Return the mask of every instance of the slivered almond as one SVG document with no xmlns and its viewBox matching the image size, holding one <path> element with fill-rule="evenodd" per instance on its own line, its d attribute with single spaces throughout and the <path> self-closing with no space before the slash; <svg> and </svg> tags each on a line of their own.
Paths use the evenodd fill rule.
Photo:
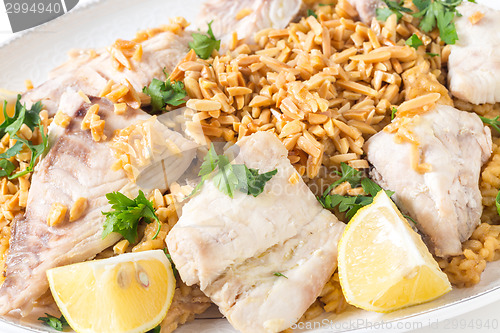
<svg viewBox="0 0 500 333">
<path fill-rule="evenodd" d="M 235 16 L 236 20 L 240 20 L 249 15 L 253 13 L 253 10 L 249 8 L 243 8 L 245 9 L 241 9 Z"/>
<path fill-rule="evenodd" d="M 62 223 L 65 217 L 67 210 L 67 206 L 61 203 L 56 202 L 52 204 L 47 218 L 47 224 L 52 227 L 58 225 Z"/>
<path fill-rule="evenodd" d="M 55 124 L 61 127 L 66 128 L 69 124 L 71 120 L 71 117 L 67 115 L 61 110 L 59 110 L 56 114 L 54 118 L 54 120 Z"/>
<path fill-rule="evenodd" d="M 235 96 L 246 95 L 252 93 L 252 90 L 248 88 L 244 87 L 228 87 L 227 90 L 230 96 Z"/>
<path fill-rule="evenodd" d="M 90 104 L 91 102 L 88 96 L 81 90 L 79 90 L 78 93 L 82 98 L 85 102 L 85 103 Z"/>
<path fill-rule="evenodd" d="M 485 16 L 485 14 L 481 12 L 477 11 L 468 18 L 471 24 L 475 25 L 476 24 Z"/>
<path fill-rule="evenodd" d="M 70 211 L 69 221 L 72 222 L 80 218 L 83 214 L 87 208 L 88 204 L 88 203 L 87 199 L 83 197 L 79 197 L 75 202 L 71 208 Z"/>
<path fill-rule="evenodd" d="M 187 101 L 186 106 L 192 109 L 199 111 L 215 111 L 220 110 L 222 106 L 220 102 L 211 100 L 191 99 Z"/>
</svg>

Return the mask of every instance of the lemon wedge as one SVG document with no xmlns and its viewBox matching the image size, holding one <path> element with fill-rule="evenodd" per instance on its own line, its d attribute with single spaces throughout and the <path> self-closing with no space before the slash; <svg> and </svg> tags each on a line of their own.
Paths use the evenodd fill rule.
<svg viewBox="0 0 500 333">
<path fill-rule="evenodd" d="M 161 250 L 154 250 L 120 255 L 112 258 L 85 262 L 56 268 L 47 271 L 47 276 L 52 294 L 59 308 L 71 327 L 78 333 L 109 332 L 117 333 L 130 332 L 144 332 L 153 328 L 160 324 L 169 309 L 175 289 L 175 280 L 169 260 Z"/>
<path fill-rule="evenodd" d="M 9 116 L 13 116 L 18 93 L 16 92 L 3 89 L 0 89 L 0 122 L 1 124 L 4 120 L 4 114 L 3 110 L 4 106 L 4 101 L 7 101 L 7 108 L 6 110 Z"/>
<path fill-rule="evenodd" d="M 392 201 L 384 191 L 380 191 L 376 196 L 371 204 L 359 210 L 353 217 L 346 228 L 339 243 L 338 269 L 340 282 L 346 299 L 350 304 L 366 310 L 380 312 L 387 312 L 432 300 L 450 291 L 451 286 L 446 275 L 441 270 L 419 235 L 413 231 L 406 220 Z"/>
</svg>

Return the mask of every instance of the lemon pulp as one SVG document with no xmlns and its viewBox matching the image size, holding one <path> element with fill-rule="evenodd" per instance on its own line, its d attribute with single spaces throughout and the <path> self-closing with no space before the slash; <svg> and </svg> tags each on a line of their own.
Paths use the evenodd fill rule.
<svg viewBox="0 0 500 333">
<path fill-rule="evenodd" d="M 446 275 L 442 272 L 421 238 L 411 227 L 385 192 L 381 190 L 374 199 L 373 203 L 359 210 L 349 223 L 339 243 L 339 252 L 338 265 L 340 282 L 347 301 L 351 304 L 370 311 L 387 312 L 432 300 L 450 291 L 451 287 Z"/>
<path fill-rule="evenodd" d="M 77 332 L 144 332 L 157 326 L 164 318 L 170 306 L 175 289 L 175 281 L 170 264 L 163 251 L 156 250 L 125 254 L 107 259 L 90 261 L 52 269 L 47 272 L 50 288 L 59 308 L 72 328 Z"/>
</svg>

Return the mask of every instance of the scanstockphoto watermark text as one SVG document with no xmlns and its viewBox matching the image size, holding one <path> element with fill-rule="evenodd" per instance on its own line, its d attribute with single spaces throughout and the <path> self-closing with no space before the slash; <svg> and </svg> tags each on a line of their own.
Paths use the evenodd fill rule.
<svg viewBox="0 0 500 333">
<path fill-rule="evenodd" d="M 344 321 L 337 321 L 328 319 L 324 319 L 320 321 L 312 322 L 300 322 L 291 326 L 291 330 L 303 330 L 320 329 L 332 331 L 346 331 L 362 329 L 366 331 L 383 331 L 381 332 L 391 331 L 395 332 L 400 331 L 407 331 L 416 330 L 424 328 L 440 330 L 464 330 L 471 331 L 475 330 L 488 331 L 498 331 L 500 324 L 498 319 L 464 319 L 456 318 L 443 320 L 435 319 L 430 319 L 427 321 L 374 321 L 359 318 L 359 319 Z"/>
</svg>

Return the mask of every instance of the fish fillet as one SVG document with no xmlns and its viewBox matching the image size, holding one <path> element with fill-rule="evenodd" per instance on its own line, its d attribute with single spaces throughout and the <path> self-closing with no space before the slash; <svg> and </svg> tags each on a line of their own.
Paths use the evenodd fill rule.
<svg viewBox="0 0 500 333">
<path fill-rule="evenodd" d="M 414 219 L 420 232 L 424 234 L 424 239 L 437 256 L 443 257 L 462 254 L 462 242 L 468 239 L 480 221 L 482 209 L 482 199 L 478 184 L 481 167 L 490 157 L 492 145 L 490 129 L 484 125 L 476 114 L 460 111 L 450 106 L 438 105 L 432 110 L 418 117 L 411 130 L 418 139 L 422 161 L 431 165 L 432 171 L 421 174 L 412 168 L 413 148 L 411 143 L 405 142 L 399 143 L 395 141 L 395 135 L 384 131 L 379 132 L 367 141 L 365 150 L 369 161 L 374 166 L 373 177 L 384 189 L 395 191 L 393 198 L 400 208 Z"/>
<path fill-rule="evenodd" d="M 170 74 L 177 64 L 186 54 L 189 50 L 188 43 L 192 40 L 191 33 L 182 30 L 178 34 L 163 32 L 143 42 L 142 47 L 143 52 L 140 62 L 129 58 L 131 69 L 124 68 L 118 71 L 113 64 L 112 57 L 108 51 L 103 51 L 94 58 L 86 53 L 77 55 L 66 63 L 55 69 L 49 75 L 49 80 L 37 87 L 23 94 L 23 102 L 32 103 L 41 101 L 51 116 L 57 112 L 61 95 L 65 92 L 67 87 L 72 87 L 76 90 L 82 90 L 86 95 L 98 96 L 109 80 L 113 80 L 116 83 L 126 83 L 127 79 L 136 91 L 142 91 L 143 87 L 149 84 L 153 78 L 165 79 L 164 70 Z"/>
<path fill-rule="evenodd" d="M 319 295 L 323 286 L 336 268 L 337 244 L 344 227 L 332 213 L 323 209 L 313 194 L 298 175 L 288 160 L 286 147 L 272 134 L 267 132 L 258 132 L 239 141 L 240 151 L 237 161 L 262 172 L 278 169 L 277 173 L 266 185 L 263 193 L 256 197 L 238 192 L 231 198 L 217 189 L 211 181 L 206 182 L 199 193 L 184 206 L 182 216 L 167 237 L 167 246 L 181 277 L 188 285 L 200 284 L 201 290 L 213 300 L 235 328 L 243 332 L 276 332 L 286 329 L 296 322 Z"/>
<path fill-rule="evenodd" d="M 108 142 L 95 142 L 89 130 L 81 130 L 80 125 L 91 103 L 100 105 L 98 114 L 106 123 L 104 134 L 110 139 L 116 130 L 154 120 L 149 115 L 140 110 L 128 109 L 125 114 L 120 116 L 115 114 L 113 103 L 106 99 L 92 97 L 90 104 L 85 103 L 79 94 L 69 89 L 61 98 L 61 109 L 73 119 L 67 128 L 56 127 L 51 129 L 52 147 L 44 159 L 38 164 L 32 177 L 26 212 L 24 216 L 15 221 L 6 264 L 6 280 L 0 288 L 0 315 L 20 307 L 25 313 L 29 313 L 33 303 L 49 288 L 45 273 L 48 269 L 83 261 L 90 259 L 119 240 L 121 236 L 114 233 L 102 240 L 104 217 L 101 212 L 110 210 L 110 206 L 105 196 L 109 192 L 119 191 L 134 198 L 137 194 L 139 188 L 131 182 L 123 170 L 113 171 L 112 167 L 116 160 Z M 61 225 L 53 227 L 47 226 L 47 218 L 52 204 L 57 202 L 65 205 L 69 210 L 75 201 L 81 197 L 87 198 L 88 208 L 77 221 L 69 222 L 67 216 Z M 154 126 L 165 136 L 182 148 L 194 144 L 157 122 Z M 159 175 L 157 184 L 160 189 L 163 185 L 163 176 Z"/>
<path fill-rule="evenodd" d="M 449 89 L 454 96 L 474 104 L 495 103 L 500 102 L 500 11 L 477 4 L 465 2 L 457 8 L 462 15 L 455 20 L 458 37 L 456 44 L 451 46 L 451 50 L 448 61 L 448 71 Z M 469 19 L 475 15 L 485 15 L 474 25 Z"/>
<path fill-rule="evenodd" d="M 279 29 L 283 29 L 300 14 L 304 7 L 302 0 L 216 0 L 214 1 L 207 1 L 202 4 L 197 20 L 198 26 L 202 31 L 206 31 L 207 23 L 213 21 L 212 25 L 212 29 L 216 37 L 221 39 L 223 45 L 228 46 L 231 40 L 233 32 L 237 32 L 237 38 L 251 44 L 254 43 L 254 34 L 261 30 L 269 28 Z"/>
</svg>

